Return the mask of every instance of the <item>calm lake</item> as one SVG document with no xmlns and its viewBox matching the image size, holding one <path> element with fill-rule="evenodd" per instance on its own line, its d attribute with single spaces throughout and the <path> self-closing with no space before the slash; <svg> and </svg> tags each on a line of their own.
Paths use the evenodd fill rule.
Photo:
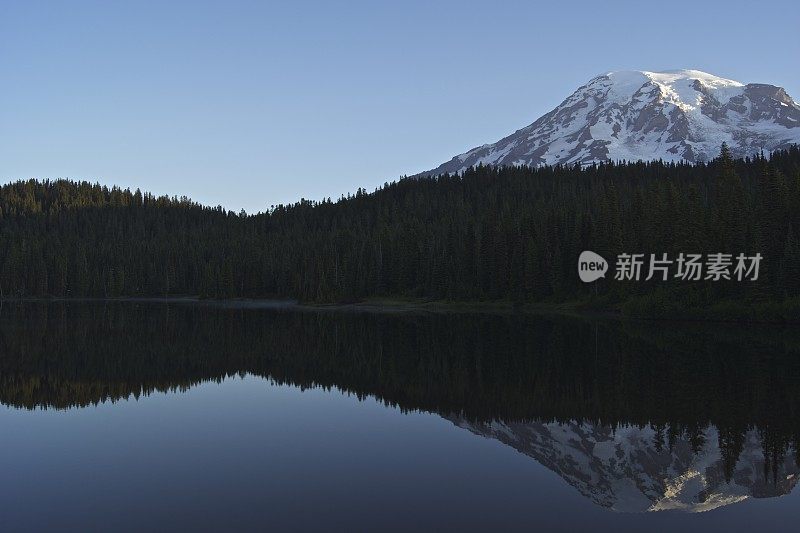
<svg viewBox="0 0 800 533">
<path fill-rule="evenodd" d="M 633 322 L 506 314 L 335 311 L 193 303 L 98 302 L 5 304 L 0 309 L 0 531 L 71 530 L 350 530 L 705 531 L 797 531 L 800 523 L 798 447 L 800 440 L 800 334 L 795 327 Z"/>
</svg>

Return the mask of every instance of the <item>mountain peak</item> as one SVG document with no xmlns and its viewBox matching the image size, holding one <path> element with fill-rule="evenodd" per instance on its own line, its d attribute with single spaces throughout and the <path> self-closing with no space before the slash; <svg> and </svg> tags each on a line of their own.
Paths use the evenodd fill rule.
<svg viewBox="0 0 800 533">
<path fill-rule="evenodd" d="M 534 459 L 557 474 L 596 504 L 618 512 L 650 512 L 668 510 L 679 510 L 692 513 L 708 511 L 750 499 L 776 497 L 790 493 L 798 481 L 798 465 L 789 453 L 772 464 L 772 475 L 765 466 L 771 461 L 765 454 L 756 430 L 748 430 L 743 437 L 742 447 L 728 479 L 725 473 L 725 451 L 720 447 L 719 430 L 712 425 L 704 429 L 701 448 L 697 449 L 686 436 L 679 433 L 670 446 L 658 447 L 656 436 L 659 429 L 651 425 L 642 426 L 624 425 L 613 427 L 584 422 L 557 423 L 553 422 L 472 422 L 457 416 L 448 416 L 450 422 L 475 434 L 495 439 Z"/>
<path fill-rule="evenodd" d="M 621 80 L 636 78 L 644 78 L 661 83 L 668 83 L 683 79 L 699 80 L 705 84 L 712 86 L 743 86 L 746 84 L 733 80 L 724 78 L 702 71 L 695 69 L 678 69 L 674 70 L 655 71 L 637 70 L 624 70 L 607 72 L 598 78 L 604 76 Z"/>
<path fill-rule="evenodd" d="M 528 165 L 533 166 L 627 160 L 655 160 L 695 162 L 709 160 L 716 156 L 723 142 L 727 143 L 735 156 L 747 156 L 763 151 L 772 151 L 800 143 L 800 107 L 781 87 L 765 84 L 746 84 L 697 70 L 686 69 L 655 72 L 634 70 L 614 71 L 597 76 L 578 89 L 553 110 L 529 125 L 495 143 L 477 147 L 426 173 L 430 175 L 459 172 L 476 165 Z"/>
</svg>

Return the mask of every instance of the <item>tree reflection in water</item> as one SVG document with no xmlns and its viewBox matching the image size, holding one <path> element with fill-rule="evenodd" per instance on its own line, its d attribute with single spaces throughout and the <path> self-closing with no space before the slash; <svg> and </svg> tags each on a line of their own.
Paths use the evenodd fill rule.
<svg viewBox="0 0 800 533">
<path fill-rule="evenodd" d="M 753 497 L 768 497 L 788 493 L 797 481 L 800 428 L 800 333 L 776 326 L 747 327 L 712 324 L 650 323 L 507 314 L 391 313 L 262 309 L 207 304 L 103 303 L 6 303 L 0 312 L 0 402 L 24 409 L 83 407 L 163 391 L 184 390 L 198 383 L 246 373 L 301 387 L 338 388 L 360 397 L 373 396 L 400 409 L 431 411 L 477 434 L 497 439 L 546 465 L 598 504 L 625 512 L 674 508 L 701 511 Z"/>
</svg>

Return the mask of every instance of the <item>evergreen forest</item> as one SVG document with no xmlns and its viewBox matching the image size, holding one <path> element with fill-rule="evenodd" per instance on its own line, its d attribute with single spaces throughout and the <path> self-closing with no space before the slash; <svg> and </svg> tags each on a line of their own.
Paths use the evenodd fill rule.
<svg viewBox="0 0 800 533">
<path fill-rule="evenodd" d="M 33 298 L 116 298 L 120 297 L 281 298 L 317 303 L 356 302 L 373 299 L 413 301 L 500 302 L 518 306 L 560 304 L 619 310 L 637 316 L 716 316 L 739 319 L 800 320 L 800 147 L 737 161 L 723 145 L 719 157 L 707 163 L 626 162 L 554 167 L 474 167 L 459 175 L 404 178 L 369 193 L 361 189 L 341 198 L 273 206 L 257 215 L 204 206 L 183 197 L 158 197 L 146 192 L 75 181 L 20 181 L 0 187 L 0 295 L 4 299 Z M 761 255 L 758 279 L 685 280 L 673 276 L 646 280 L 646 262 L 641 280 L 615 280 L 615 262 L 620 253 L 677 257 L 679 253 Z M 606 277 L 588 285 L 578 278 L 577 263 L 582 250 L 594 250 L 610 263 Z"/>
</svg>

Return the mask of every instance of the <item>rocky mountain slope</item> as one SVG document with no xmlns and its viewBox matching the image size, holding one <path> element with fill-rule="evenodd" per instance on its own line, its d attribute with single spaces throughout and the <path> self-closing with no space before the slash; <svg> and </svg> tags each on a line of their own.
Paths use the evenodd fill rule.
<svg viewBox="0 0 800 533">
<path fill-rule="evenodd" d="M 800 107 L 782 88 L 765 84 L 744 84 L 695 70 L 661 72 L 631 71 L 612 72 L 596 77 L 576 91 L 557 107 L 528 126 L 494 143 L 475 148 L 423 174 L 455 173 L 476 165 L 552 165 L 626 160 L 705 161 L 717 156 L 722 143 L 726 142 L 735 156 L 748 156 L 763 150 L 767 152 L 800 143 Z"/>
<path fill-rule="evenodd" d="M 800 469 L 790 454 L 777 464 L 774 477 L 772 465 L 765 469 L 765 460 L 757 430 L 748 431 L 730 481 L 726 481 L 723 458 L 718 443 L 717 429 L 710 427 L 705 430 L 703 447 L 696 453 L 687 439 L 679 438 L 671 446 L 656 447 L 656 431 L 651 427 L 628 426 L 613 428 L 587 423 L 471 423 L 459 417 L 449 417 L 453 423 L 478 435 L 495 439 L 534 459 L 557 474 L 596 504 L 619 512 L 642 512 L 674 509 L 690 512 L 701 512 L 740 502 L 749 498 L 774 497 L 790 493 L 800 476 Z"/>
</svg>

